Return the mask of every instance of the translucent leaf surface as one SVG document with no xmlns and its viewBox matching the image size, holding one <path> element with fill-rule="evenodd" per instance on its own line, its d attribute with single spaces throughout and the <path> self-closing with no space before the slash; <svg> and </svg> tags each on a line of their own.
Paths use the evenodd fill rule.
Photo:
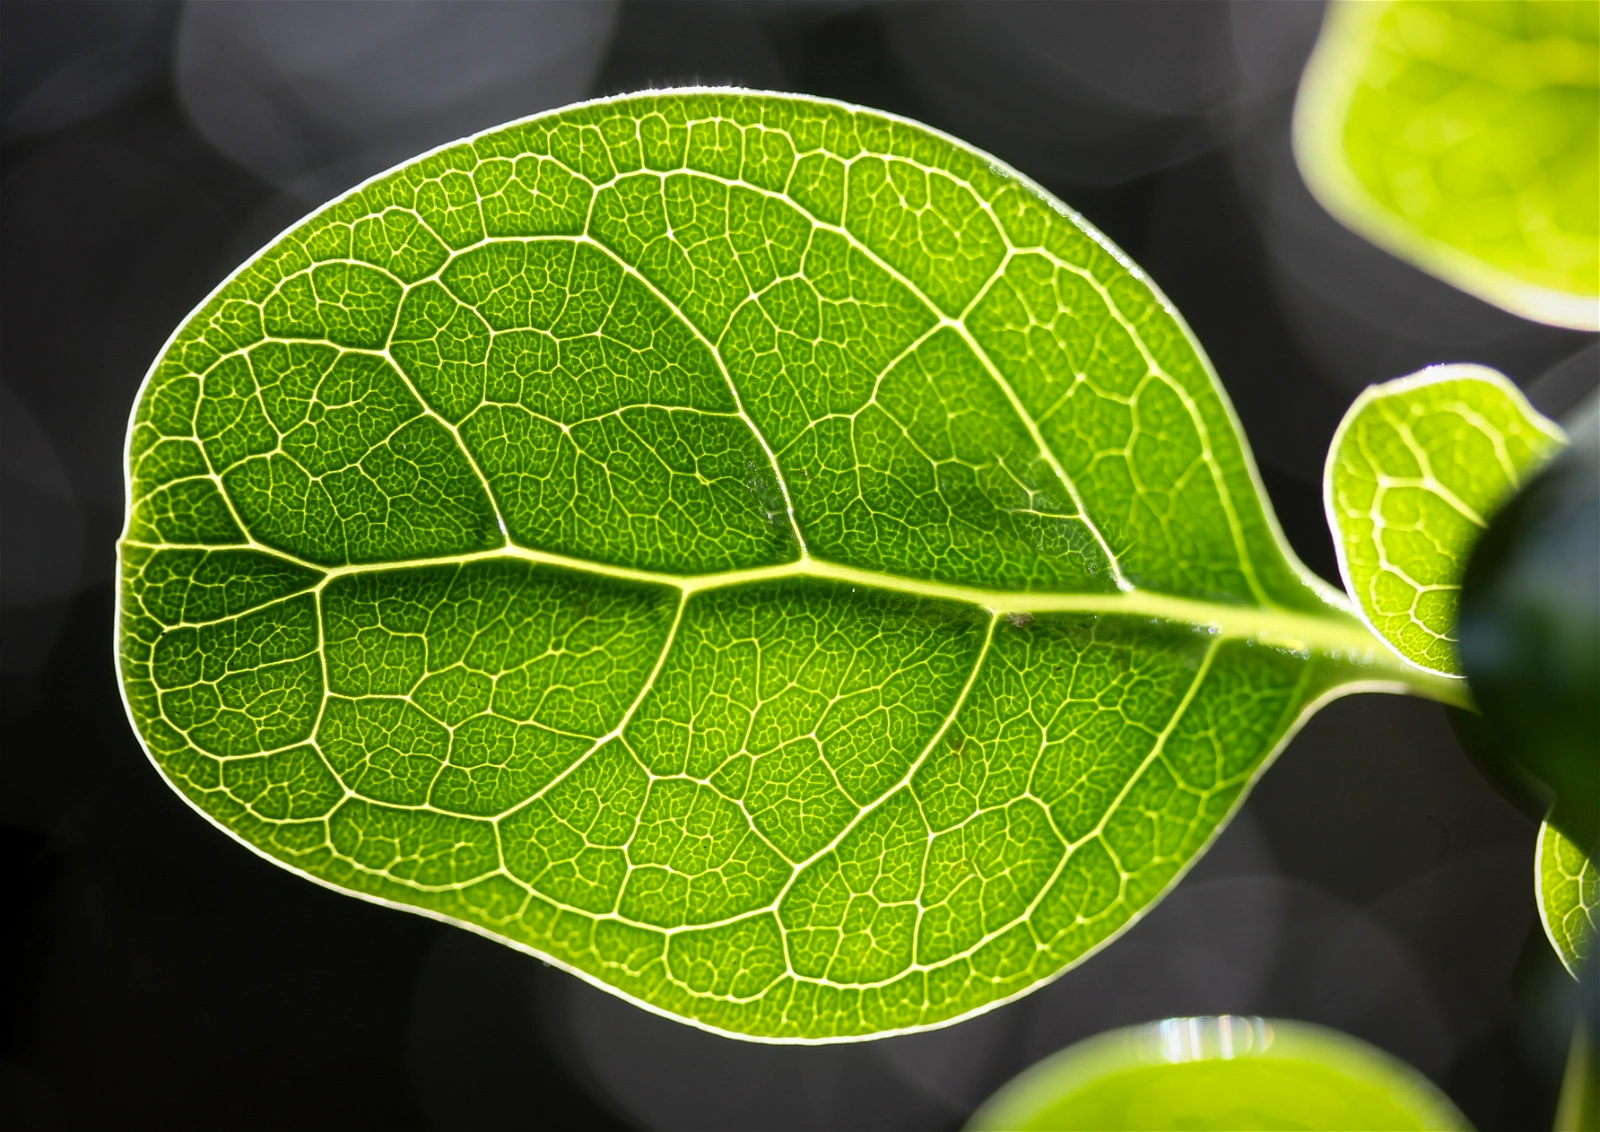
<svg viewBox="0 0 1600 1132">
<path fill-rule="evenodd" d="M 1496 509 L 1566 441 L 1560 429 L 1533 409 L 1514 385 L 1497 372 L 1478 366 L 1449 364 L 1367 388 L 1350 408 L 1333 439 L 1325 471 L 1324 500 L 1343 578 L 1364 620 L 1400 655 L 1420 667 L 1444 675 L 1460 676 L 1456 629 L 1459 594 L 1470 551 Z"/>
<path fill-rule="evenodd" d="M 130 510 L 122 552 L 121 670 L 131 713 L 160 772 L 206 816 L 267 857 L 335 888 L 461 923 L 552 960 L 638 1003 L 728 1033 L 773 1040 L 842 1040 L 945 1023 L 1027 991 L 1116 935 L 1178 879 L 1314 703 L 1365 680 L 1458 694 L 1397 660 L 1285 551 L 1220 388 L 1184 325 L 1136 268 L 1059 204 L 988 157 L 918 126 L 831 103 L 721 91 L 621 98 L 545 115 L 443 149 L 371 182 L 283 235 L 221 287 L 172 338 L 141 393 L 129 437 Z"/>
<path fill-rule="evenodd" d="M 1540 825 L 1535 864 L 1535 883 L 1541 919 L 1547 935 L 1566 968 L 1575 978 L 1579 977 L 1600 926 L 1600 873 L 1597 869 L 1592 851 L 1586 854 L 1578 844 L 1548 820 Z"/>
<path fill-rule="evenodd" d="M 1172 1129 L 1317 1129 L 1332 1130 L 1465 1129 L 1471 1126 L 1454 1106 L 1423 1074 L 1365 1043 L 1338 1032 L 1296 1022 L 1225 1016 L 1172 1019 L 1097 1035 L 1049 1057 L 1020 1075 L 984 1104 L 967 1127 L 973 1132 L 1046 1132 Z"/>
<path fill-rule="evenodd" d="M 1302 172 L 1314 193 L 1336 217 L 1374 242 L 1476 296 L 1531 319 L 1580 328 L 1600 329 L 1600 26 L 1600 8 L 1590 0 L 1555 0 L 1446 3 L 1439 0 L 1334 4 L 1301 86 L 1296 112 L 1295 147 Z"/>
</svg>

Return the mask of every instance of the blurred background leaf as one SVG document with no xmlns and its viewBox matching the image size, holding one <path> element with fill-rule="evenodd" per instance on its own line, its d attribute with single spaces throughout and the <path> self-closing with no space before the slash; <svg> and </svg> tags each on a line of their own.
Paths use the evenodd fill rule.
<svg viewBox="0 0 1600 1132">
<path fill-rule="evenodd" d="M 1332 6 L 1301 86 L 1295 124 L 1296 155 L 1316 197 L 1339 219 L 1380 246 L 1468 292 L 1529 319 L 1592 330 L 1600 327 L 1600 9 L 1585 0 L 1502 0 L 1442 4 L 1431 0 L 1339 1 Z"/>
<path fill-rule="evenodd" d="M 1006 1085 L 977 1112 L 967 1127 L 974 1132 L 1064 1132 L 1068 1130 L 1243 1129 L 1373 1130 L 1469 1128 L 1463 1116 L 1423 1074 L 1368 1045 L 1332 1030 L 1289 1021 L 1233 1016 L 1174 1018 L 1097 1035 L 1045 1059 Z"/>
</svg>

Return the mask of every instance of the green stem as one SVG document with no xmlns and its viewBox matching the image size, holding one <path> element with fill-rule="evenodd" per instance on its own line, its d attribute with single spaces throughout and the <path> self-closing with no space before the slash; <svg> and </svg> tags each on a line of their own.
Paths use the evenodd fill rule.
<svg viewBox="0 0 1600 1132">
<path fill-rule="evenodd" d="M 1431 672 L 1400 657 L 1351 612 L 1330 605 L 1331 611 L 1345 622 L 1345 631 L 1350 639 L 1342 654 L 1355 670 L 1354 680 L 1397 685 L 1407 693 L 1469 711 L 1477 710 L 1465 679 Z"/>
<path fill-rule="evenodd" d="M 1399 660 L 1396 676 L 1409 693 L 1447 705 L 1475 712 L 1477 709 L 1464 679 L 1445 676 L 1427 672 Z"/>
</svg>

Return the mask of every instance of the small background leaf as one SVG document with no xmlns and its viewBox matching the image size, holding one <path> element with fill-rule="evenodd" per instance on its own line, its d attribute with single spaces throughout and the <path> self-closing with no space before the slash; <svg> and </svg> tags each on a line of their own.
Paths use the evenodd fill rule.
<svg viewBox="0 0 1600 1132">
<path fill-rule="evenodd" d="M 1364 620 L 1402 657 L 1427 670 L 1446 675 L 1461 675 L 1456 629 L 1460 589 L 1469 554 L 1494 512 L 1527 477 L 1566 442 L 1560 429 L 1534 410 L 1516 388 L 1499 373 L 1479 366 L 1451 364 L 1368 388 L 1347 411 L 1330 447 L 1324 481 L 1325 504 L 1343 579 Z"/>
</svg>

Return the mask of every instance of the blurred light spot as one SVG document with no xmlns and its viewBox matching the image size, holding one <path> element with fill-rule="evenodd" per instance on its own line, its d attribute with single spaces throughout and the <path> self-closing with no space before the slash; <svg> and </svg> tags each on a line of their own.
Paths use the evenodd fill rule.
<svg viewBox="0 0 1600 1132">
<path fill-rule="evenodd" d="M 165 74 L 172 28 L 177 7 L 175 3 L 86 3 L 73 4 L 71 23 L 58 19 L 48 5 L 7 5 L 5 47 L 0 47 L 0 88 L 5 108 L 4 131 L 8 138 L 57 130 L 98 114 L 159 84 Z M 11 50 L 12 45 L 26 45 L 26 50 Z"/>
<path fill-rule="evenodd" d="M 84 541 L 84 521 L 81 504 L 51 440 L 22 400 L 0 385 L 0 512 L 4 517 L 4 538 L 0 542 L 0 674 L 8 678 L 7 691 L 14 708 L 31 703 L 37 691 L 37 679 L 50 659 L 71 604 L 69 599 L 81 584 Z"/>
<path fill-rule="evenodd" d="M 560 1051 L 571 1057 L 580 1076 L 595 1083 L 612 1106 L 644 1128 L 693 1129 L 697 1132 L 864 1128 L 888 1130 L 954 1127 L 971 1106 L 951 1106 L 913 1088 L 881 1061 L 876 1047 L 905 1038 L 814 1046 L 766 1044 L 725 1038 L 643 1010 L 577 979 L 569 979 L 564 1003 L 546 1021 Z M 1011 1065 L 995 1086 L 1021 1067 Z"/>
<path fill-rule="evenodd" d="M 675 2 L 651 2 L 629 5 L 617 28 L 593 87 L 595 94 L 611 94 L 686 85 L 734 85 L 757 89 L 785 90 L 793 87 L 779 49 L 787 23 L 825 16 L 832 8 L 813 0 L 797 5 L 769 1 L 759 4 Z"/>
<path fill-rule="evenodd" d="M 1264 1052 L 1272 1043 L 1273 1029 L 1263 1018 L 1230 1015 L 1165 1019 L 1142 1028 L 1135 1037 L 1141 1061 L 1159 1060 L 1174 1064 L 1212 1059 L 1229 1060 L 1244 1054 Z"/>
<path fill-rule="evenodd" d="M 352 3 L 347 0 L 310 4 L 240 0 L 230 3 L 190 3 L 183 12 L 177 47 L 177 83 L 183 105 L 207 140 L 243 166 L 308 200 L 320 201 L 396 163 L 476 131 L 581 99 L 588 91 L 609 39 L 617 11 L 613 0 L 503 4 L 422 0 L 401 4 Z"/>
<path fill-rule="evenodd" d="M 1235 16 L 1229 5 L 1152 1 L 1144 4 L 889 4 L 883 17 L 896 53 L 941 126 L 1048 182 L 1092 186 L 1115 185 L 1198 154 L 1227 136 L 1236 103 L 1280 86 L 1304 37 L 1303 18 Z"/>
<path fill-rule="evenodd" d="M 1263 3 L 1258 0 L 1231 0 L 1228 6 L 1232 47 L 1240 78 L 1252 95 L 1269 96 L 1283 92 L 1292 93 L 1320 30 L 1324 6 L 1320 3 Z"/>
<path fill-rule="evenodd" d="M 1560 420 L 1571 432 L 1566 416 L 1578 409 L 1585 398 L 1592 396 L 1600 382 L 1600 342 L 1591 342 L 1588 346 L 1561 361 L 1543 373 L 1525 389 L 1531 402 L 1544 415 Z"/>
<path fill-rule="evenodd" d="M 83 548 L 83 518 L 68 474 L 48 436 L 22 400 L 0 385 L 0 474 L 4 487 L 5 538 L 0 541 L 0 594 L 5 605 L 33 605 L 74 592 L 79 583 Z"/>
</svg>

